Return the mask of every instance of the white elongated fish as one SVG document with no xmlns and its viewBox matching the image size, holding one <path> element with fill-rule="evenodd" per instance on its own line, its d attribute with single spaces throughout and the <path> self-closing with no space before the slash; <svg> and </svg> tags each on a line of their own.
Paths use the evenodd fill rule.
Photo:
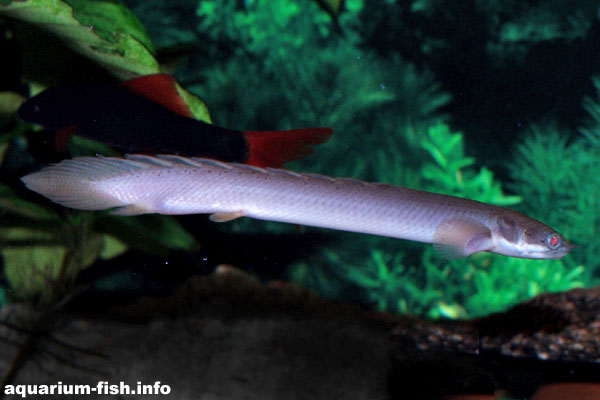
<svg viewBox="0 0 600 400">
<path fill-rule="evenodd" d="M 174 214 L 210 213 L 212 221 L 223 222 L 244 216 L 260 219 L 386 236 L 434 244 L 440 255 L 450 258 L 460 257 L 483 251 L 524 258 L 562 258 L 573 247 L 562 235 L 540 222 L 516 211 L 471 200 L 388 185 L 277 169 L 265 169 L 239 164 L 231 164 L 205 159 L 168 156 L 129 155 L 125 158 L 83 157 L 63 161 L 21 178 L 27 187 L 66 207 L 88 210 L 114 209 L 113 214 L 134 215 L 149 213 Z"/>
</svg>

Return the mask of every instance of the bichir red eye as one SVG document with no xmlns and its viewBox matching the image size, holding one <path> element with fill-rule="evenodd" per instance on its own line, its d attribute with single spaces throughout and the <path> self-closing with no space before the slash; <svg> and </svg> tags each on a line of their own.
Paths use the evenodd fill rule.
<svg viewBox="0 0 600 400">
<path fill-rule="evenodd" d="M 552 234 L 548 236 L 547 241 L 548 247 L 553 250 L 559 247 L 560 245 L 560 239 L 556 234 Z"/>
</svg>

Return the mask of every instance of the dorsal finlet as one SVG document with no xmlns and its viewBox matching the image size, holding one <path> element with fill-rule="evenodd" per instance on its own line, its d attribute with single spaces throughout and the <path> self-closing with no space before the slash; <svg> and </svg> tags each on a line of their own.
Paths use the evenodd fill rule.
<svg viewBox="0 0 600 400">
<path fill-rule="evenodd" d="M 167 160 L 159 158 L 153 156 L 138 154 L 126 154 L 125 157 L 128 160 L 136 161 L 138 162 L 150 164 L 154 166 L 165 167 L 170 167 L 174 164 Z"/>
<path fill-rule="evenodd" d="M 262 173 L 266 173 L 269 171 L 268 170 L 264 168 L 251 165 L 243 164 L 233 164 L 233 165 L 235 168 L 247 170 Z"/>
<path fill-rule="evenodd" d="M 45 175 L 56 177 L 60 176 L 72 178 L 76 177 L 82 181 L 94 181 L 123 173 L 128 173 L 139 170 L 147 169 L 151 167 L 150 163 L 120 158 L 98 156 L 96 157 L 80 157 L 73 159 L 64 160 L 59 163 L 51 165 L 44 170 Z"/>
<path fill-rule="evenodd" d="M 337 180 L 342 182 L 360 185 L 363 186 L 368 186 L 372 185 L 372 183 L 358 179 L 349 177 L 344 177 L 342 178 L 337 178 Z"/>
<path fill-rule="evenodd" d="M 266 171 L 272 173 L 279 173 L 292 176 L 298 178 L 302 178 L 304 174 L 300 174 L 296 172 L 288 170 L 281 169 L 267 168 Z"/>
<path fill-rule="evenodd" d="M 337 178 L 326 176 L 321 174 L 313 173 L 305 173 L 301 175 L 311 178 L 313 178 L 318 179 L 330 182 L 336 182 L 340 179 L 338 178 Z"/>
<path fill-rule="evenodd" d="M 151 165 L 147 162 L 143 162 L 136 160 L 131 160 L 123 158 L 100 156 L 94 157 L 82 157 L 89 164 L 91 168 L 112 169 L 121 171 L 143 169 L 148 169 Z M 74 164 L 81 159 L 73 159 L 71 160 L 65 160 L 64 165 Z M 64 164 L 62 163 L 57 165 Z"/>
<path fill-rule="evenodd" d="M 181 165 L 197 167 L 202 168 L 208 166 L 212 166 L 227 169 L 233 168 L 230 164 L 224 163 L 216 160 L 201 158 L 195 158 L 197 157 L 190 158 L 174 155 L 157 155 L 158 158 L 177 164 Z"/>
<path fill-rule="evenodd" d="M 210 159 L 197 159 L 199 160 L 199 164 L 206 166 L 207 165 L 213 166 L 225 169 L 232 169 L 233 167 L 232 165 L 227 163 L 216 160 Z"/>
</svg>

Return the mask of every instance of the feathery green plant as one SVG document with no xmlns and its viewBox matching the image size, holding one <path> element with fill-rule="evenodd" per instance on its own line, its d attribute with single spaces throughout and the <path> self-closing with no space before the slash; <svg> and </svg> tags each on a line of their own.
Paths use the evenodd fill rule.
<svg viewBox="0 0 600 400">
<path fill-rule="evenodd" d="M 590 283 L 597 282 L 600 277 L 600 264 L 597 255 L 600 251 L 600 244 L 597 239 L 600 234 L 600 180 L 595 173 L 600 167 L 600 97 L 596 99 L 586 97 L 582 103 L 592 119 L 579 131 L 585 136 L 569 140 L 569 132 L 564 132 L 554 124 L 531 126 L 529 135 L 517 149 L 516 156 L 510 166 L 511 174 L 515 181 L 513 188 L 527 198 L 532 199 L 531 204 L 524 204 L 523 210 L 556 228 L 568 238 L 582 247 L 575 249 L 565 262 L 575 265 L 586 265 L 584 281 Z M 593 82 L 600 95 L 600 78 L 594 78 Z"/>
<path fill-rule="evenodd" d="M 427 151 L 434 162 L 429 161 L 422 166 L 421 175 L 427 183 L 426 189 L 456 196 L 464 197 L 501 206 L 510 206 L 521 202 L 521 197 L 512 195 L 505 195 L 502 191 L 500 182 L 494 181 L 493 174 L 489 169 L 482 167 L 477 171 L 472 168 L 475 164 L 475 159 L 464 154 L 464 143 L 462 133 L 452 133 L 447 125 L 441 124 L 429 128 L 427 137 L 422 140 L 421 145 Z"/>
<path fill-rule="evenodd" d="M 394 44 L 397 40 L 397 33 L 400 28 L 407 32 L 403 39 L 408 45 L 412 45 L 424 55 L 431 55 L 439 51 L 447 51 L 449 47 L 464 48 L 466 35 L 471 35 L 476 31 L 485 42 L 485 52 L 499 64 L 522 64 L 535 47 L 541 44 L 572 41 L 584 38 L 590 32 L 597 17 L 598 3 L 586 0 L 543 0 L 526 2 L 513 0 L 476 0 L 469 2 L 449 0 L 424 0 L 402 1 L 385 1 L 376 7 L 364 7 L 360 17 L 362 35 L 375 45 L 379 40 L 385 50 L 395 52 Z M 398 29 L 383 30 L 380 26 L 391 24 Z M 447 35 L 448 29 L 453 29 L 453 35 Z"/>
<path fill-rule="evenodd" d="M 163 216 L 147 216 L 133 220 L 101 213 L 80 212 L 71 210 L 60 212 L 48 201 L 35 202 L 24 198 L 16 189 L 19 185 L 18 177 L 27 166 L 33 167 L 35 163 L 28 151 L 28 139 L 22 136 L 31 126 L 9 119 L 0 125 L 0 166 L 3 170 L 0 185 L 0 253 L 4 267 L 4 276 L 10 287 L 0 290 L 0 304 L 7 302 L 7 292 L 11 299 L 30 299 L 47 306 L 52 304 L 64 295 L 79 273 L 99 258 L 108 259 L 116 256 L 130 248 L 136 248 L 155 254 L 165 254 L 170 249 L 194 250 L 197 246 L 196 240 L 174 219 Z M 14 1 L 8 0 L 0 3 L 0 14 L 33 24 L 39 28 L 51 31 L 79 52 L 105 67 L 108 71 L 121 78 L 159 72 L 150 41 L 138 19 L 124 6 L 106 2 L 88 2 L 80 0 L 62 0 L 51 3 L 38 0 Z M 105 148 L 77 137 L 71 144 L 72 155 L 103 152 Z M 208 118 L 204 105 L 197 99 L 184 98 L 198 118 Z M 45 59 L 27 60 L 43 71 Z M 11 148 L 11 163 L 6 162 L 7 148 Z"/>
<path fill-rule="evenodd" d="M 347 38 L 332 35 L 328 19 L 316 15 L 319 11 L 309 2 L 301 3 L 282 0 L 269 5 L 259 0 L 248 3 L 244 10 L 235 6 L 217 6 L 211 1 L 201 1 L 198 12 L 202 19 L 200 31 L 217 42 L 237 46 L 234 55 L 202 71 L 202 77 L 195 88 L 219 112 L 213 116 L 224 125 L 267 129 L 319 124 L 334 126 L 336 133 L 330 142 L 322 147 L 315 158 L 298 163 L 298 169 L 385 182 L 466 197 L 504 206 L 519 204 L 521 197 L 503 194 L 500 184 L 486 168 L 475 169 L 475 160 L 465 155 L 462 134 L 452 133 L 445 124 L 435 124 L 448 118 L 441 111 L 451 97 L 442 92 L 429 73 L 393 57 L 386 60 L 367 54 L 358 45 L 358 37 L 350 30 Z M 358 247 L 352 234 L 338 234 L 337 244 L 326 248 L 320 254 L 297 263 L 290 268 L 291 279 L 330 297 L 351 298 L 357 293 L 362 300 L 382 310 L 409 312 L 436 317 L 467 317 L 505 308 L 517 301 L 550 288 L 566 277 L 562 288 L 580 286 L 581 269 L 569 270 L 559 263 L 547 280 L 539 283 L 539 292 L 527 286 L 503 285 L 505 265 L 525 276 L 537 277 L 539 265 L 527 260 L 507 261 L 506 257 L 482 255 L 459 261 L 445 261 L 432 256 L 430 249 L 423 251 L 419 244 L 402 243 L 406 250 L 400 253 L 398 241 L 362 236 Z M 340 26 L 344 29 L 352 24 L 350 12 Z M 243 221 L 232 226 L 242 224 L 259 229 L 255 223 Z M 199 81 L 185 71 L 184 79 Z M 278 27 L 282 24 L 286 25 L 285 34 Z M 239 92 L 241 86 L 247 94 Z"/>
<path fill-rule="evenodd" d="M 357 287 L 368 304 L 372 304 L 380 310 L 415 314 L 435 318 L 473 318 L 504 310 L 518 303 L 545 292 L 563 291 L 584 286 L 583 277 L 584 267 L 580 266 L 571 269 L 558 260 L 543 261 L 512 258 L 495 255 L 477 255 L 465 260 L 455 261 L 444 261 L 437 258 L 429 250 L 424 253 L 422 265 L 410 268 L 403 264 L 401 253 L 392 254 L 374 251 L 370 259 L 362 265 L 344 268 L 347 278 Z"/>
<path fill-rule="evenodd" d="M 430 125 L 448 118 L 440 109 L 448 103 L 451 97 L 441 89 L 430 72 L 422 71 L 396 57 L 385 60 L 369 53 L 360 47 L 360 39 L 352 28 L 360 11 L 360 1 L 347 2 L 348 10 L 341 15 L 339 23 L 344 36 L 336 32 L 330 19 L 315 3 L 290 0 L 267 1 L 259 0 L 250 2 L 244 7 L 206 0 L 199 3 L 198 12 L 200 21 L 197 33 L 203 37 L 209 37 L 222 48 L 235 43 L 235 51 L 225 59 L 217 57 L 215 62 L 205 68 L 190 70 L 185 66 L 178 72 L 182 81 L 196 82 L 189 87 L 208 102 L 214 110 L 213 117 L 217 124 L 242 129 L 283 129 L 317 125 L 334 127 L 335 133 L 328 143 L 316 148 L 316 155 L 288 167 L 292 169 L 378 181 L 397 182 L 403 175 L 410 181 L 417 176 L 408 166 L 413 160 L 411 147 L 418 147 L 416 138 Z M 264 229 L 265 224 L 251 221 L 237 221 L 222 229 Z M 279 231 L 288 228 L 273 224 L 267 224 L 269 231 Z"/>
<path fill-rule="evenodd" d="M 311 158 L 298 163 L 292 168 L 396 184 L 475 199 L 504 206 L 517 206 L 587 246 L 564 260 L 539 262 L 480 253 L 459 262 L 436 258 L 430 246 L 382 238 L 333 233 L 338 240 L 336 245 L 324 245 L 321 254 L 303 259 L 290 268 L 291 279 L 331 297 L 348 298 L 356 297 L 380 310 L 411 313 L 433 317 L 465 318 L 497 311 L 543 291 L 564 290 L 584 285 L 599 266 L 594 256 L 600 249 L 593 241 L 599 232 L 598 178 L 586 171 L 597 169 L 600 138 L 600 106 L 597 100 L 586 99 L 584 103 L 593 120 L 582 132 L 587 138 L 569 143 L 558 134 L 532 136 L 524 142 L 512 169 L 516 196 L 506 195 L 489 169 L 477 167 L 474 159 L 464 154 L 464 135 L 450 131 L 444 109 L 451 99 L 426 68 L 416 67 L 391 52 L 384 58 L 365 47 L 369 21 L 363 16 L 396 8 L 400 16 L 420 14 L 426 19 L 440 18 L 442 9 L 448 23 L 461 23 L 458 3 L 447 0 L 416 0 L 411 3 L 390 1 L 379 7 L 372 7 L 360 0 L 348 0 L 336 23 L 313 2 L 288 0 L 229 2 L 199 0 L 194 7 L 196 19 L 187 18 L 192 7 L 172 7 L 172 3 L 127 1 L 155 21 L 146 22 L 149 32 L 163 47 L 189 41 L 204 49 L 202 61 L 197 54 L 178 70 L 178 80 L 207 99 L 220 125 L 244 129 L 279 129 L 317 125 L 333 126 L 336 135 Z M 39 294 L 48 288 L 43 283 L 59 275 L 71 277 L 98 257 L 110 257 L 130 246 L 145 244 L 147 249 L 192 248 L 195 242 L 173 219 L 153 216 L 128 219 L 103 214 L 69 213 L 66 219 L 56 215 L 52 208 L 24 201 L 6 186 L 0 186 L 0 221 L 12 221 L 0 230 L 7 275 L 15 288 Z M 525 53 L 537 42 L 579 38 L 589 29 L 589 3 L 558 1 L 547 13 L 542 5 L 513 6 L 508 16 L 499 1 L 477 1 L 474 6 L 489 19 L 487 52 L 505 60 Z M 157 68 L 148 39 L 132 44 L 126 29 L 120 36 L 136 51 L 116 51 L 111 59 L 118 76 L 132 74 L 138 64 L 154 72 Z M 424 53 L 435 51 L 451 39 L 435 37 L 424 31 L 416 32 Z M 223 229 L 289 229 L 276 224 L 238 221 Z M 93 3 L 62 0 L 61 9 L 80 4 L 93 11 Z M 25 276 L 15 266 L 28 258 L 33 270 Z M 64 13 L 73 29 L 82 29 L 76 14 Z M 120 43 L 102 35 L 103 44 L 111 50 Z M 47 211 L 46 230 L 39 230 L 41 216 Z M 1 139 L 9 136 L 0 133 L 0 155 L 6 147 Z M 136 35 L 145 35 L 139 25 L 134 25 Z M 19 2 L 7 0 L 2 3 L 17 7 Z M 29 4 L 40 5 L 42 0 L 28 0 Z M 7 293 L 0 289 L 0 302 Z M 102 57 L 92 48 L 93 57 Z M 562 24 L 562 14 L 570 17 Z M 88 32 L 86 38 L 98 39 Z M 600 89 L 600 79 L 593 83 Z"/>
<path fill-rule="evenodd" d="M 396 250 L 389 244 L 393 241 L 396 249 L 402 245 L 414 251 L 416 246 L 391 240 L 374 239 L 368 242 L 373 250 L 363 252 L 326 249 L 326 259 L 334 265 L 329 268 L 324 264 L 310 264 L 318 278 L 311 277 L 306 265 L 297 265 L 290 270 L 292 279 L 329 296 L 338 297 L 346 296 L 349 291 L 339 284 L 340 279 L 345 280 L 364 302 L 384 311 L 405 312 L 436 318 L 463 318 L 480 316 L 505 309 L 521 301 L 547 291 L 558 291 L 584 286 L 585 269 L 580 266 L 568 266 L 557 260 L 544 262 L 506 257 L 490 254 L 478 254 L 462 260 L 444 260 L 434 255 L 430 246 L 421 249 L 417 257 Z M 470 198 L 502 206 L 511 206 L 521 203 L 521 196 L 504 195 L 500 184 L 486 168 L 475 169 L 475 159 L 465 156 L 462 134 L 451 132 L 447 125 L 440 124 L 430 127 L 426 135 L 421 135 L 421 146 L 426 155 L 420 169 L 420 187 L 432 191 Z M 337 286 L 331 286 L 328 282 L 335 279 L 339 280 Z M 329 269 L 336 270 L 328 274 Z"/>
</svg>

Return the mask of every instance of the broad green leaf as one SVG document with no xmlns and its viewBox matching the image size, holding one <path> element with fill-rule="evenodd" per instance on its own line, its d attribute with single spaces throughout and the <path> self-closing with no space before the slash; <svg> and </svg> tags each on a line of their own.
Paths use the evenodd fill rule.
<svg viewBox="0 0 600 400">
<path fill-rule="evenodd" d="M 8 226 L 8 224 L 4 224 L 0 229 L 0 244 L 11 242 L 21 242 L 27 245 L 32 245 L 36 243 L 53 244 L 62 244 L 53 238 L 53 234 L 51 230 L 36 229 L 35 227 L 13 226 Z"/>
<path fill-rule="evenodd" d="M 194 251 L 198 249 L 198 244 L 194 237 L 189 233 L 172 217 L 161 215 L 143 215 L 135 218 L 118 216 L 107 214 L 100 214 L 95 217 L 94 227 L 96 231 L 111 235 L 125 243 L 129 246 L 156 255 L 165 255 L 168 250 L 175 250 Z"/>
<path fill-rule="evenodd" d="M 212 122 L 208 108 L 200 98 L 192 94 L 186 90 L 177 83 L 177 88 L 178 92 L 190 109 L 190 110 L 196 119 L 209 123 L 213 123 Z"/>
<path fill-rule="evenodd" d="M 51 210 L 32 202 L 23 199 L 17 196 L 8 186 L 0 184 L 0 213 L 12 213 L 20 216 L 37 220 L 53 220 L 58 221 L 59 217 Z"/>
<path fill-rule="evenodd" d="M 27 22 L 56 35 L 72 49 L 99 64 L 121 79 L 126 79 L 160 72 L 152 45 L 144 27 L 134 14 L 122 5 L 108 2 L 81 0 L 57 0 L 50 2 L 46 0 L 5 0 L 0 2 L 0 14 Z M 200 120 L 211 123 L 210 115 L 206 106 L 200 99 L 178 86 L 179 92 L 195 117 Z"/>
<path fill-rule="evenodd" d="M 11 115 L 15 113 L 22 103 L 26 100 L 25 97 L 20 94 L 14 92 L 8 91 L 2 91 L 0 94 L 0 116 Z"/>
<path fill-rule="evenodd" d="M 106 234 L 103 235 L 104 239 L 104 246 L 102 250 L 99 255 L 100 259 L 107 260 L 116 257 L 122 254 L 128 250 L 128 245 L 122 241 L 111 235 Z"/>
<path fill-rule="evenodd" d="M 7 289 L 3 287 L 0 287 L 0 308 L 5 305 L 9 304 L 10 302 L 7 291 Z"/>
<path fill-rule="evenodd" d="M 0 127 L 0 144 L 6 143 L 12 139 L 25 133 L 28 129 L 27 124 L 17 124 L 14 128 L 8 129 L 4 127 Z"/>
<path fill-rule="evenodd" d="M 91 156 L 99 155 L 108 156 L 118 156 L 121 154 L 108 146 L 96 141 L 78 136 L 73 136 L 69 142 L 68 149 L 69 149 L 69 153 L 72 157 Z"/>
<path fill-rule="evenodd" d="M 61 246 L 34 246 L 32 247 L 22 247 L 6 248 L 2 250 L 2 254 L 4 262 L 4 274 L 16 298 L 30 298 L 41 293 L 49 287 L 57 279 L 65 258 L 66 248 Z"/>
<path fill-rule="evenodd" d="M 81 270 L 93 264 L 102 252 L 104 245 L 104 237 L 99 234 L 88 232 L 79 236 L 76 229 L 52 232 L 23 228 L 5 229 L 1 238 L 10 241 L 23 241 L 22 245 L 16 246 L 2 246 L 1 254 L 4 262 L 4 270 L 6 278 L 16 298 L 29 298 L 40 296 L 43 302 L 50 302 L 56 300 L 53 296 L 57 293 L 54 289 L 56 285 L 63 286 L 73 281 Z M 24 245 L 29 241 L 31 245 Z"/>
<path fill-rule="evenodd" d="M 0 14 L 33 24 L 56 35 L 75 51 L 97 62 L 119 78 L 125 79 L 159 72 L 159 66 L 154 56 L 150 41 L 143 27 L 137 18 L 124 6 L 105 2 L 94 2 L 79 0 L 60 1 L 37 0 L 11 1 L 3 0 L 0 4 Z"/>
<path fill-rule="evenodd" d="M 104 235 L 90 232 L 85 237 L 84 243 L 77 249 L 75 249 L 73 258 L 69 267 L 67 279 L 75 279 L 81 270 L 90 266 L 98 259 L 104 249 L 105 245 Z"/>
<path fill-rule="evenodd" d="M 104 39 L 110 42 L 118 43 L 118 37 L 117 33 L 124 32 L 128 34 L 137 40 L 146 48 L 153 52 L 154 50 L 145 28 L 139 20 L 128 8 L 123 5 L 111 2 L 80 0 L 63 0 L 73 8 L 73 15 L 83 25 L 93 26 L 96 33 Z"/>
</svg>

